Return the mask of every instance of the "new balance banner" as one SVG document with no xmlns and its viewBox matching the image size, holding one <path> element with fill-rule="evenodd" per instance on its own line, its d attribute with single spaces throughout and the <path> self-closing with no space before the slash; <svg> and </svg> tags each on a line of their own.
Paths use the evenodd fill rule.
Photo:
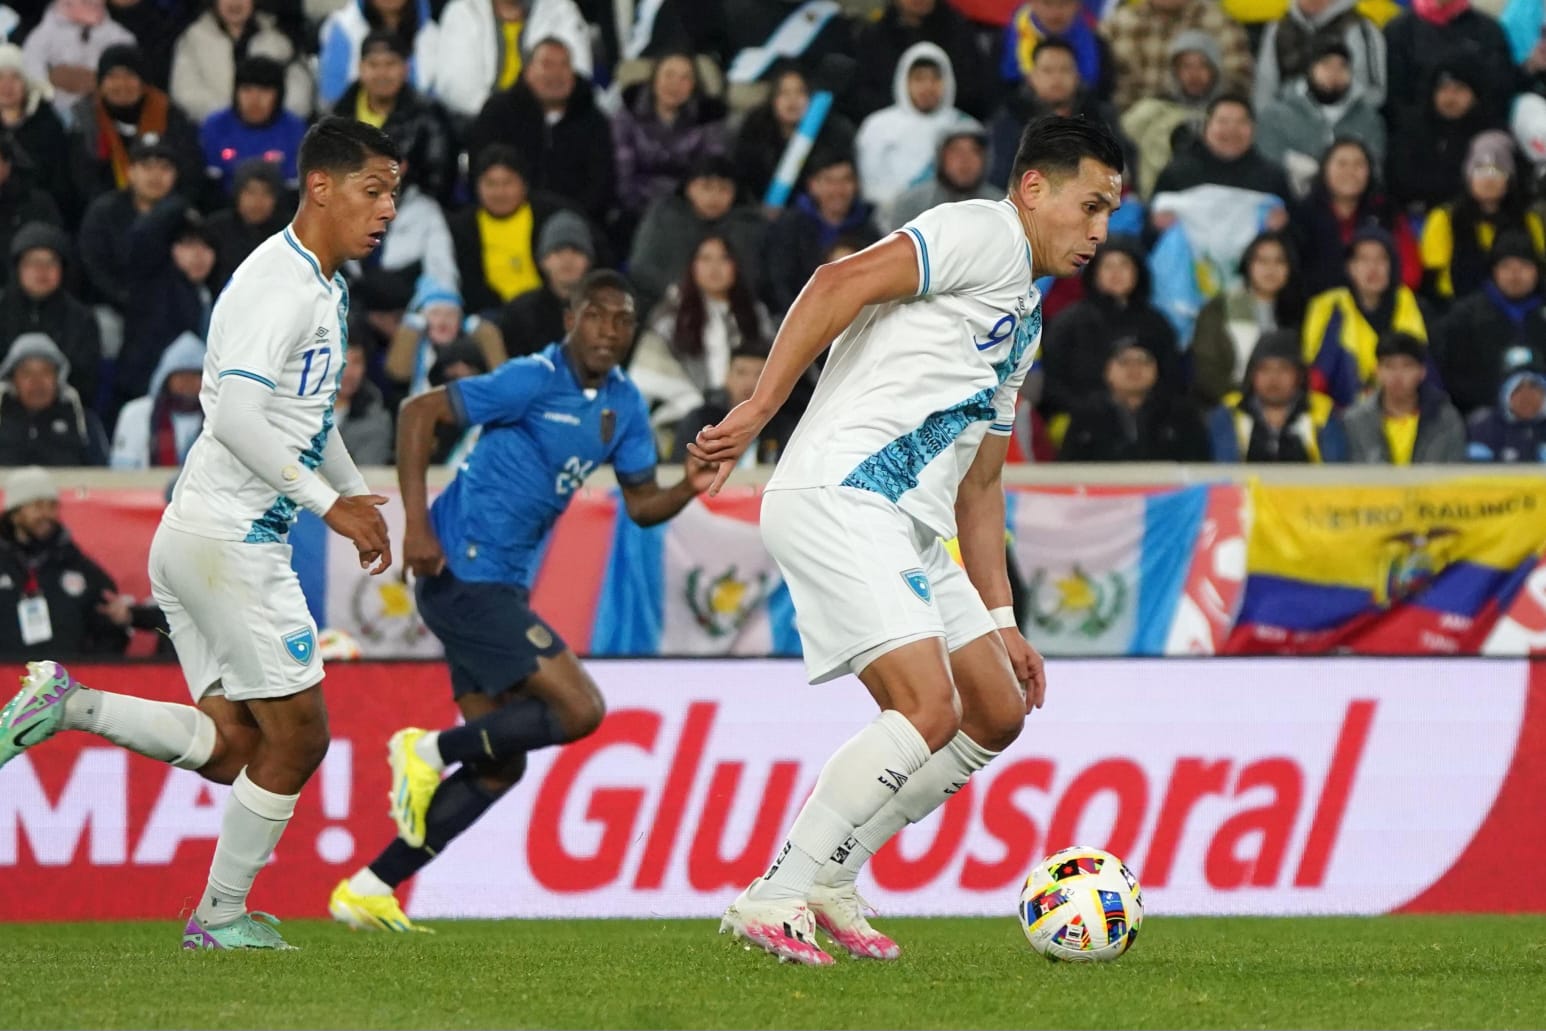
<svg viewBox="0 0 1546 1031">
<path fill-rule="evenodd" d="M 1546 882 L 1497 873 L 1546 867 L 1546 827 L 1538 813 L 1546 788 L 1546 663 L 1514 659 L 1265 659 L 1050 662 L 1048 706 L 1029 717 L 1023 736 L 940 810 L 884 848 L 860 878 L 863 892 L 886 914 L 983 914 L 1010 920 L 1025 872 L 1038 857 L 1079 842 L 1116 851 L 1141 875 L 1151 913 L 1546 912 Z M 598 661 L 590 665 L 610 710 L 598 732 L 576 744 L 533 753 L 526 778 L 405 888 L 407 909 L 414 918 L 544 916 L 697 917 L 710 941 L 724 905 L 769 863 L 787 826 L 831 752 L 875 711 L 854 679 L 810 688 L 798 662 L 786 660 Z M 0 769 L 0 921 L 151 918 L 165 921 L 168 949 L 177 943 L 178 916 L 205 884 L 226 789 L 76 732 L 63 732 Z M 334 664 L 325 683 L 334 743 L 251 896 L 253 906 L 286 917 L 323 917 L 330 888 L 371 859 L 396 833 L 387 813 L 386 738 L 401 725 L 443 726 L 455 719 L 446 674 L 438 663 Z M 167 699 L 187 698 L 172 665 L 84 666 L 74 671 L 93 686 Z"/>
</svg>

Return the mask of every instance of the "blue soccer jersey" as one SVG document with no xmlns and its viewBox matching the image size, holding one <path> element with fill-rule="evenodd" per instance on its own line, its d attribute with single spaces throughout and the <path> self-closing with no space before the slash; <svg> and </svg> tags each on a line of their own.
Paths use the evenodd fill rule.
<svg viewBox="0 0 1546 1031">
<path fill-rule="evenodd" d="M 597 389 L 585 390 L 577 381 L 567 349 L 556 342 L 537 354 L 509 361 L 491 373 L 449 383 L 447 391 L 452 409 L 463 426 L 483 426 L 476 446 L 431 509 L 431 521 L 452 573 L 463 581 L 530 585 L 542 542 L 575 493 L 597 466 L 610 461 L 624 486 L 650 481 L 654 475 L 657 455 L 647 407 L 639 391 L 620 369 L 614 369 Z"/>
</svg>

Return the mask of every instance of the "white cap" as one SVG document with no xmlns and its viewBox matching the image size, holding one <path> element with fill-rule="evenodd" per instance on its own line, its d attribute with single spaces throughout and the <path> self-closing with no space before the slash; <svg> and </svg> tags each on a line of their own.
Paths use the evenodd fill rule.
<svg viewBox="0 0 1546 1031">
<path fill-rule="evenodd" d="M 43 500 L 59 500 L 58 490 L 48 470 L 38 466 L 27 466 L 15 470 L 6 477 L 4 485 L 4 511 L 9 512 L 32 502 Z"/>
</svg>

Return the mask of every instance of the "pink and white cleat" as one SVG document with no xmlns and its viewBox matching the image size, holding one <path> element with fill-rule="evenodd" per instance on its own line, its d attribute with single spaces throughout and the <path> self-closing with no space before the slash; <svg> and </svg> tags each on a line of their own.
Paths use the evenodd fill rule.
<svg viewBox="0 0 1546 1031">
<path fill-rule="evenodd" d="M 813 885 L 808 897 L 808 906 L 814 915 L 817 926 L 834 942 L 854 957 L 882 960 L 897 960 L 902 951 L 895 941 L 872 927 L 865 916 L 865 910 L 875 911 L 857 892 L 855 886 L 851 883 L 845 886 Z"/>
<path fill-rule="evenodd" d="M 750 898 L 748 887 L 723 914 L 719 933 L 731 932 L 736 939 L 743 939 L 786 962 L 817 966 L 831 965 L 835 960 L 816 943 L 814 922 L 810 910 L 802 901 L 759 901 Z"/>
</svg>

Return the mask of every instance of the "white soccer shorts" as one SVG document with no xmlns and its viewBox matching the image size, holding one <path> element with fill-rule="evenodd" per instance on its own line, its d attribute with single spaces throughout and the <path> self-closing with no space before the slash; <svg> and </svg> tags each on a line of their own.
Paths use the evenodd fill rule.
<svg viewBox="0 0 1546 1031">
<path fill-rule="evenodd" d="M 761 533 L 790 590 L 810 683 L 821 683 L 852 671 L 855 658 L 872 659 L 894 647 L 928 636 L 941 636 L 950 652 L 997 630 L 993 619 L 964 571 L 953 561 L 937 535 L 880 495 L 851 487 L 827 486 L 765 492 L 761 509 Z"/>
<path fill-rule="evenodd" d="M 298 693 L 322 681 L 323 667 L 317 648 L 317 631 L 291 563 L 290 545 L 216 540 L 161 526 L 157 529 L 149 554 L 149 569 L 154 599 L 166 616 L 180 664 L 195 702 L 209 694 L 222 694 L 234 701 L 284 697 Z"/>
</svg>

